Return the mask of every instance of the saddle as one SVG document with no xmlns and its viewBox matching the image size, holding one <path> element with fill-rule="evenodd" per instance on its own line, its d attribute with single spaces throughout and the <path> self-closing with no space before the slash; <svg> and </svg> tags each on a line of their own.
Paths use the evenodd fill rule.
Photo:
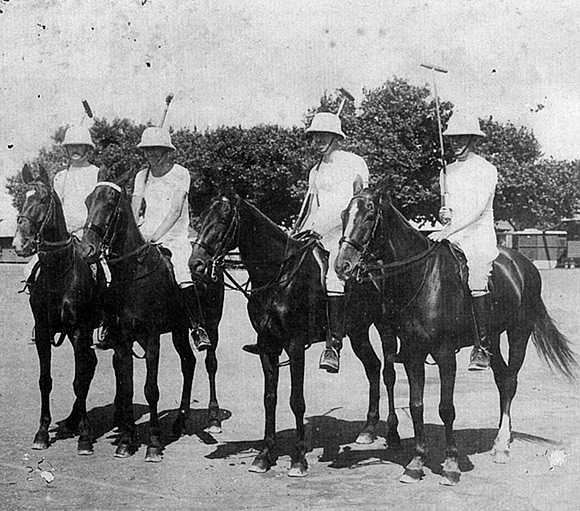
<svg viewBox="0 0 580 511">
<path fill-rule="evenodd" d="M 458 266 L 459 273 L 462 284 L 467 294 L 471 294 L 470 293 L 468 282 L 469 271 L 465 254 L 459 246 L 452 243 L 447 240 L 443 240 L 442 243 L 447 246 L 451 254 L 457 262 Z M 493 293 L 494 288 L 493 275 L 493 266 L 492 269 L 492 273 L 488 281 L 488 289 L 490 293 Z"/>
</svg>

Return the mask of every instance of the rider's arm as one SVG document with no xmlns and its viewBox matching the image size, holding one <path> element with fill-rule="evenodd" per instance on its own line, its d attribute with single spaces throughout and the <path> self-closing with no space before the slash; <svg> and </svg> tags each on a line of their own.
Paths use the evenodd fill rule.
<svg viewBox="0 0 580 511">
<path fill-rule="evenodd" d="M 186 200 L 187 200 L 187 192 L 181 191 L 176 191 L 173 196 L 171 205 L 169 211 L 159 226 L 151 236 L 149 239 L 150 242 L 155 243 L 159 241 L 176 223 L 180 216 Z"/>
<path fill-rule="evenodd" d="M 478 221 L 482 217 L 493 201 L 493 194 L 490 194 L 487 199 L 483 207 L 472 211 L 471 214 L 463 216 L 461 219 L 455 219 L 451 214 L 451 221 L 445 226 L 441 232 L 447 237 L 466 229 L 470 226 Z"/>
</svg>

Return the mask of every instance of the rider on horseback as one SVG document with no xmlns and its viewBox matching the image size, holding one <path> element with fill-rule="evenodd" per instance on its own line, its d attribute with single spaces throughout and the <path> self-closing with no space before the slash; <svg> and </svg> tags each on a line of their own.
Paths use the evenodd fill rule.
<svg viewBox="0 0 580 511">
<path fill-rule="evenodd" d="M 497 242 L 494 224 L 493 203 L 497 181 L 497 168 L 474 152 L 478 138 L 486 136 L 481 130 L 476 116 L 463 112 L 455 112 L 449 121 L 447 129 L 443 134 L 448 137 L 457 161 L 447 167 L 446 172 L 442 171 L 440 179 L 442 190 L 447 191 L 446 202 L 439 212 L 440 221 L 444 226 L 442 230 L 429 235 L 430 239 L 438 242 L 446 239 L 460 247 L 464 252 L 469 270 L 468 281 L 478 335 L 470 359 L 469 370 L 479 370 L 488 369 L 490 362 L 490 327 L 491 305 L 488 282 L 492 269 L 493 262 L 498 256 Z"/>
<path fill-rule="evenodd" d="M 62 145 L 66 150 L 68 158 L 68 166 L 56 174 L 53 181 L 53 187 L 61 202 L 66 223 L 69 233 L 79 240 L 82 236 L 82 231 L 86 221 L 87 212 L 84 200 L 91 192 L 98 181 L 99 168 L 89 163 L 88 159 L 90 154 L 95 148 L 89 129 L 82 126 L 71 126 L 66 131 Z M 36 275 L 40 268 L 37 254 L 27 264 L 24 271 L 27 286 L 32 286 L 36 280 Z"/>
<path fill-rule="evenodd" d="M 316 113 L 306 133 L 312 134 L 321 159 L 310 171 L 309 180 L 309 187 L 302 211 L 295 228 L 296 232 L 314 232 L 320 236 L 322 244 L 329 252 L 329 262 L 334 261 L 338 253 L 340 238 L 342 234 L 341 213 L 354 194 L 355 185 L 368 186 L 369 172 L 366 163 L 360 156 L 339 149 L 339 142 L 346 138 L 342 130 L 340 118 L 335 113 Z M 339 358 L 345 331 L 345 307 L 344 284 L 336 275 L 333 264 L 329 264 L 326 276 L 327 305 L 329 328 L 326 344 L 326 348 L 322 354 L 319 367 L 335 374 L 339 371 Z"/>
<path fill-rule="evenodd" d="M 211 347 L 211 343 L 205 330 L 200 325 L 191 308 L 199 305 L 196 287 L 193 283 L 188 265 L 191 248 L 188 231 L 189 219 L 188 195 L 190 186 L 190 175 L 187 169 L 173 162 L 174 147 L 168 129 L 160 127 L 150 127 L 145 129 L 137 147 L 143 149 L 149 165 L 136 175 L 132 203 L 133 212 L 145 240 L 151 243 L 160 243 L 170 251 L 176 280 L 179 286 L 183 302 L 190 320 L 194 347 L 201 351 Z"/>
</svg>

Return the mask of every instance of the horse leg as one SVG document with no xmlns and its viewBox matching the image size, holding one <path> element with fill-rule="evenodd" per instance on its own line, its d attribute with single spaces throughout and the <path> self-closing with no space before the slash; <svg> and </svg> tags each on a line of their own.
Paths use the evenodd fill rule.
<svg viewBox="0 0 580 511">
<path fill-rule="evenodd" d="M 356 443 L 361 444 L 372 444 L 378 436 L 376 431 L 380 416 L 379 406 L 380 402 L 380 377 L 381 363 L 374 350 L 369 339 L 368 324 L 353 324 L 348 333 L 350 338 L 352 348 L 356 356 L 362 363 L 368 380 L 369 388 L 369 397 L 366 423 L 356 439 Z"/>
<path fill-rule="evenodd" d="M 383 372 L 383 381 L 387 391 L 388 402 L 387 435 L 386 439 L 388 447 L 400 447 L 401 440 L 398 431 L 398 418 L 396 413 L 395 400 L 395 393 L 396 373 L 394 363 L 390 362 L 388 355 L 396 353 L 397 345 L 397 339 L 393 330 L 389 327 L 385 330 L 379 329 L 382 345 L 384 361 Z"/>
<path fill-rule="evenodd" d="M 74 332 L 72 341 L 75 359 L 75 372 L 73 386 L 76 398 L 71 414 L 66 422 L 70 428 L 71 422 L 78 420 L 77 424 L 79 436 L 77 450 L 77 455 L 89 455 L 93 454 L 93 439 L 86 406 L 87 397 L 97 364 L 97 358 L 95 352 L 91 347 L 92 339 L 92 330 L 84 328 Z"/>
<path fill-rule="evenodd" d="M 498 431 L 492 452 L 494 463 L 506 463 L 509 458 L 512 428 L 511 421 L 511 404 L 516 393 L 518 384 L 517 377 L 523 363 L 531 329 L 519 327 L 507 331 L 509 346 L 509 360 L 507 366 L 501 354 L 499 346 L 499 334 L 492 339 L 492 349 L 491 366 L 493 370 L 495 382 L 499 392 L 500 400 L 500 417 Z"/>
<path fill-rule="evenodd" d="M 270 469 L 276 462 L 276 457 L 274 451 L 275 446 L 276 422 L 277 391 L 279 376 L 279 353 L 270 352 L 266 353 L 260 353 L 260 357 L 264 376 L 264 393 L 265 423 L 264 446 L 251 465 L 248 471 L 259 473 L 263 473 Z"/>
<path fill-rule="evenodd" d="M 48 430 L 51 423 L 50 400 L 50 396 L 52 388 L 51 365 L 51 346 L 48 325 L 36 320 L 36 339 L 35 344 L 39 360 L 40 371 L 39 380 L 39 385 L 41 397 L 41 411 L 39 428 L 33 440 L 32 449 L 47 449 L 50 443 Z"/>
<path fill-rule="evenodd" d="M 441 476 L 440 484 L 452 486 L 458 484 L 460 479 L 460 472 L 458 462 L 459 453 L 457 447 L 454 436 L 453 426 L 456 415 L 454 404 L 454 392 L 456 376 L 456 359 L 455 352 L 453 347 L 446 346 L 433 356 L 438 365 L 441 385 L 440 386 L 440 395 L 439 414 L 445 428 L 446 444 L 446 457 Z"/>
<path fill-rule="evenodd" d="M 115 404 L 116 408 L 115 415 L 117 420 L 119 421 L 118 426 L 120 434 L 117 448 L 115 452 L 115 457 L 126 458 L 132 456 L 135 451 L 135 446 L 134 437 L 135 429 L 132 404 L 134 388 L 133 377 L 133 357 L 130 342 L 120 342 L 114 347 L 113 363 L 116 379 L 117 393 L 115 397 Z"/>
<path fill-rule="evenodd" d="M 399 480 L 404 483 L 415 483 L 420 481 L 425 476 L 423 468 L 427 451 L 425 442 L 424 427 L 424 396 L 425 374 L 424 364 L 425 356 L 418 354 L 414 354 L 411 361 L 405 361 L 405 368 L 409 382 L 410 390 L 410 411 L 414 429 L 414 456 L 410 463 L 405 467 L 405 471 Z"/>
<path fill-rule="evenodd" d="M 172 332 L 172 342 L 180 358 L 183 378 L 183 383 L 181 401 L 177 417 L 173 424 L 172 428 L 175 435 L 180 436 L 184 434 L 186 430 L 186 422 L 190 417 L 190 408 L 193 380 L 196 363 L 196 359 L 188 339 L 188 329 L 178 329 Z"/>
<path fill-rule="evenodd" d="M 291 386 L 290 405 L 295 417 L 297 438 L 295 452 L 292 461 L 290 470 L 288 475 L 291 477 L 303 477 L 308 475 L 308 464 L 306 458 L 305 425 L 304 424 L 305 406 L 304 389 L 304 374 L 305 356 L 304 343 L 299 343 L 294 340 L 291 344 L 289 351 L 291 380 Z"/>
<path fill-rule="evenodd" d="M 205 365 L 209 380 L 209 384 L 210 396 L 208 408 L 209 416 L 209 424 L 205 431 L 211 434 L 222 434 L 222 427 L 216 388 L 216 376 L 218 365 L 216 354 L 216 351 L 218 339 L 218 329 L 216 324 L 207 330 L 212 346 L 213 347 L 206 351 Z"/>
<path fill-rule="evenodd" d="M 149 406 L 150 415 L 149 428 L 149 437 L 145 459 L 146 462 L 161 462 L 163 458 L 163 447 L 160 438 L 160 432 L 158 416 L 159 387 L 158 384 L 159 361 L 160 343 L 160 336 L 159 334 L 148 337 L 146 347 L 146 380 L 144 389 L 144 393 Z"/>
</svg>

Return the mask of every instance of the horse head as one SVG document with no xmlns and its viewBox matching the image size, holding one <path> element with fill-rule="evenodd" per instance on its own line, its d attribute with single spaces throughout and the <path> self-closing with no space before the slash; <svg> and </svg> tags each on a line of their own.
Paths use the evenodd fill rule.
<svg viewBox="0 0 580 511">
<path fill-rule="evenodd" d="M 99 180 L 93 190 L 87 197 L 85 201 L 87 209 L 87 218 L 80 247 L 82 257 L 88 262 L 92 263 L 97 261 L 105 249 L 112 243 L 124 193 L 123 188 L 114 182 Z"/>
<path fill-rule="evenodd" d="M 346 209 L 342 212 L 343 234 L 340 240 L 339 252 L 334 263 L 335 270 L 339 278 L 346 280 L 352 278 L 357 268 L 361 263 L 371 241 L 380 218 L 381 209 L 375 194 L 368 189 L 360 189 L 354 195 Z"/>
<path fill-rule="evenodd" d="M 191 255 L 189 261 L 189 267 L 192 275 L 199 277 L 205 273 L 207 269 L 221 263 L 225 255 L 236 245 L 237 217 L 237 197 L 221 196 L 213 199 L 207 209 L 202 213 L 199 223 L 198 235 L 193 243 Z"/>
<path fill-rule="evenodd" d="M 63 237 L 68 237 L 61 207 L 59 216 L 56 212 L 56 204 L 60 207 L 60 203 L 53 191 L 48 174 L 44 168 L 40 167 L 38 173 L 34 174 L 26 164 L 21 171 L 22 182 L 28 187 L 22 207 L 17 219 L 17 226 L 15 235 L 13 239 L 13 245 L 17 254 L 22 257 L 28 257 L 37 252 L 43 241 L 55 241 Z"/>
</svg>

